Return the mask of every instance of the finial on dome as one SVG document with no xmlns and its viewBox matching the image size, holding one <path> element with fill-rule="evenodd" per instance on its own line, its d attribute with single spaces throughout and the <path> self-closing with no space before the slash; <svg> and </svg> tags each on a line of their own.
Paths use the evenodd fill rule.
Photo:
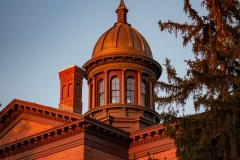
<svg viewBox="0 0 240 160">
<path fill-rule="evenodd" d="M 127 14 L 128 10 L 124 3 L 124 0 L 120 0 L 120 4 L 116 11 L 118 19 L 117 22 L 120 23 L 127 23 Z"/>
</svg>

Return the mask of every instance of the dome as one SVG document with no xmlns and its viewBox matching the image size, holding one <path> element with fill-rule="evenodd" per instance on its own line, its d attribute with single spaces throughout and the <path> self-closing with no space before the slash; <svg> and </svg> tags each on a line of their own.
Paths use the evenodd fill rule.
<svg viewBox="0 0 240 160">
<path fill-rule="evenodd" d="M 100 37 L 95 46 L 92 54 L 92 58 L 109 56 L 112 55 L 119 55 L 117 54 L 125 55 L 125 54 L 139 57 L 140 56 L 148 57 L 153 59 L 151 50 L 147 42 L 143 36 L 135 29 L 129 24 L 127 22 L 127 13 L 128 11 L 122 0 L 119 6 L 116 11 L 118 16 L 118 20 L 117 23 L 115 23 L 113 27 L 108 30 Z"/>
<path fill-rule="evenodd" d="M 128 24 L 126 23 L 116 23 L 116 24 L 102 35 L 97 42 L 95 46 L 92 54 L 92 58 L 109 55 L 110 54 L 133 54 L 137 56 L 144 56 L 152 58 L 152 53 L 150 48 L 147 42 L 143 36 L 135 29 Z"/>
</svg>

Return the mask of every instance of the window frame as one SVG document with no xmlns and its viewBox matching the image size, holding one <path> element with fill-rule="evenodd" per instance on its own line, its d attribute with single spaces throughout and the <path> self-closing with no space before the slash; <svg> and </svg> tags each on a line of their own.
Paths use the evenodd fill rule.
<svg viewBox="0 0 240 160">
<path fill-rule="evenodd" d="M 133 77 L 132 76 L 128 76 L 130 77 L 127 77 L 126 82 L 126 92 L 125 92 L 126 94 L 125 98 L 126 96 L 126 103 L 134 103 L 135 101 L 135 82 Z M 130 81 L 127 80 L 131 79 L 130 80 Z"/>
<path fill-rule="evenodd" d="M 144 107 L 146 107 L 146 98 L 147 88 L 147 84 L 144 80 L 142 81 L 141 82 L 140 88 L 141 86 L 140 91 L 141 89 L 141 96 L 140 99 L 141 97 L 141 101 L 140 105 Z M 143 102 L 143 98 L 144 96 L 144 100 Z M 143 86 L 144 84 L 144 88 Z M 143 92 L 144 90 L 144 94 Z"/>
<path fill-rule="evenodd" d="M 98 81 L 98 106 L 103 106 L 105 102 L 105 85 L 104 87 L 105 83 L 104 85 L 104 81 L 105 80 L 101 79 L 99 80 Z M 101 98 L 102 95 L 103 98 Z"/>
<path fill-rule="evenodd" d="M 120 80 L 117 76 L 113 76 L 110 81 L 110 96 L 111 94 L 110 99 L 110 103 L 120 103 L 120 97 L 121 99 L 120 94 Z M 113 82 L 114 80 L 114 83 Z M 113 86 L 114 85 L 114 88 Z M 116 101 L 113 101 L 114 100 Z"/>
</svg>

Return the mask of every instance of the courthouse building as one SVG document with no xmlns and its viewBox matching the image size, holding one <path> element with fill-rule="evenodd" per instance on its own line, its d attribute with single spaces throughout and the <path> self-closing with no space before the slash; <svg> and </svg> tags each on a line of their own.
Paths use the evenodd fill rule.
<svg viewBox="0 0 240 160">
<path fill-rule="evenodd" d="M 0 113 L 0 159 L 12 160 L 16 159 L 59 160 L 63 159 L 76 160 L 125 160 L 129 159 L 148 160 L 147 153 L 155 160 L 176 160 L 174 141 L 165 136 L 152 99 L 153 95 L 153 83 L 147 79 L 151 77 L 158 79 L 161 75 L 162 71 L 161 65 L 153 59 L 153 55 L 149 45 L 143 36 L 127 22 L 127 14 L 128 10 L 122 0 L 116 11 L 117 15 L 117 22 L 99 38 L 93 50 L 91 59 L 81 67 L 74 65 L 59 71 L 60 85 L 60 100 L 59 107 L 55 109 L 42 105 L 21 100 L 15 99 L 6 106 Z M 88 89 L 88 106 L 88 110 L 83 116 L 82 111 L 82 81 L 84 77 L 87 81 Z"/>
</svg>

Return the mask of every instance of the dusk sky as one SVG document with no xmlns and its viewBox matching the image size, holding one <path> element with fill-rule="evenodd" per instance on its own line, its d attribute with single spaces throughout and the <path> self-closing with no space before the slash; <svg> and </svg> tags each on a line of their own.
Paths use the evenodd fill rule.
<svg viewBox="0 0 240 160">
<path fill-rule="evenodd" d="M 11 102 L 15 98 L 57 108 L 59 103 L 60 87 L 60 83 L 58 75 L 58 71 L 74 64 L 81 67 L 85 62 L 91 58 L 92 51 L 96 42 L 104 32 L 114 25 L 117 19 L 115 11 L 119 4 L 119 0 L 0 0 L 0 103 L 2 103 L 1 110 Z M 187 68 L 184 60 L 192 59 L 191 45 L 183 48 L 181 35 L 176 39 L 174 35 L 165 31 L 161 32 L 157 22 L 160 20 L 164 22 L 170 20 L 181 23 L 185 23 L 189 20 L 183 11 L 183 0 L 125 0 L 125 4 L 129 10 L 128 15 L 128 22 L 143 35 L 151 47 L 154 59 L 162 65 L 163 69 L 163 73 L 159 80 L 167 81 L 165 67 L 163 66 L 165 58 L 168 57 L 179 74 L 179 76 L 183 76 Z M 87 109 L 88 97 L 86 80 L 83 81 L 83 114 Z M 194 0 L 193 6 L 203 15 L 205 9 L 201 7 L 201 1 Z M 186 107 L 186 113 L 194 113 L 193 105 L 190 101 Z"/>
</svg>

